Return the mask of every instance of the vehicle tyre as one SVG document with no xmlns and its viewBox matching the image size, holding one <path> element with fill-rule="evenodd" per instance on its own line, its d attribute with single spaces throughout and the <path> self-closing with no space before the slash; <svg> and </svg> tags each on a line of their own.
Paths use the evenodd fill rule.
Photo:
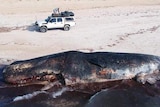
<svg viewBox="0 0 160 107">
<path fill-rule="evenodd" d="M 47 27 L 42 26 L 41 28 L 40 26 L 40 32 L 44 33 L 47 32 Z"/>
<path fill-rule="evenodd" d="M 64 31 L 69 31 L 70 30 L 70 26 L 69 25 L 65 25 L 64 27 Z"/>
</svg>

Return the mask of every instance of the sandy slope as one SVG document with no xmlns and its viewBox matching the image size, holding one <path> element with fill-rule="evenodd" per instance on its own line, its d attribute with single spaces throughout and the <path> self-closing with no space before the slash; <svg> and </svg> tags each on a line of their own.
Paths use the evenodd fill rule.
<svg viewBox="0 0 160 107">
<path fill-rule="evenodd" d="M 160 49 L 159 51 L 160 43 L 160 9 L 159 0 L 131 0 L 128 3 L 127 0 L 122 0 L 118 1 L 114 0 L 111 1 L 107 0 L 98 1 L 94 0 L 54 0 L 56 4 L 48 3 L 53 0 L 45 0 L 31 0 L 13 0 L 0 0 L 2 2 L 0 8 L 4 8 L 4 11 L 0 11 L 0 33 L 0 57 L 10 59 L 27 59 L 59 52 L 70 50 L 78 50 L 87 52 L 100 51 L 125 52 L 140 53 L 160 55 Z M 46 33 L 41 33 L 36 31 L 34 26 L 32 26 L 36 19 L 41 20 L 45 18 L 51 14 L 53 7 L 58 7 L 58 6 L 62 7 L 62 10 L 66 9 L 73 10 L 76 15 L 75 17 L 77 25 L 68 32 L 61 30 L 51 30 Z M 117 6 L 118 5 L 135 5 L 133 6 Z M 143 6 L 147 4 L 157 4 L 155 5 L 151 5 Z M 73 8 L 68 8 L 66 4 Z M 114 6 L 116 7 L 105 7 L 107 6 Z M 12 32 L 6 32 L 4 31 L 11 31 Z M 96 7 L 102 7 L 100 8 L 94 8 Z M 13 29 L 18 29 L 16 30 L 12 30 Z M 79 5 L 84 4 L 86 5 Z"/>
</svg>

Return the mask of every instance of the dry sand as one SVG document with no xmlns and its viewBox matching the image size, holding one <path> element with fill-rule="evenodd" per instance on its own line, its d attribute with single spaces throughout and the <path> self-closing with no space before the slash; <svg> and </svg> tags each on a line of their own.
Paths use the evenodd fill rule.
<svg viewBox="0 0 160 107">
<path fill-rule="evenodd" d="M 119 52 L 140 53 L 147 54 L 160 55 L 160 49 L 159 51 L 160 43 L 160 0 L 0 0 L 1 4 L 0 5 L 0 58 L 7 59 L 15 59 L 19 60 L 37 57 L 64 51 L 75 50 L 87 52 L 103 51 L 112 52 Z M 64 31 L 59 29 L 55 30 L 50 30 L 46 33 L 37 32 L 35 28 L 32 24 L 37 20 L 42 20 L 52 13 L 52 9 L 58 7 L 62 10 L 72 10 L 75 14 L 76 26 L 69 31 Z"/>
</svg>

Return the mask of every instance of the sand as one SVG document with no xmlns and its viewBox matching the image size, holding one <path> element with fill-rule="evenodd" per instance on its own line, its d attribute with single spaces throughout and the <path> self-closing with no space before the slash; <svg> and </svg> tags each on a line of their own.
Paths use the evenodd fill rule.
<svg viewBox="0 0 160 107">
<path fill-rule="evenodd" d="M 0 52 L 0 58 L 5 59 L 14 59 L 19 60 L 28 59 L 50 54 L 67 51 L 74 50 L 86 52 L 94 52 L 98 51 L 117 52 L 140 53 L 145 54 L 160 55 L 160 49 L 159 51 L 160 43 L 160 4 L 160 0 L 0 0 L 1 4 L 0 5 Z M 66 10 L 73 11 L 75 15 L 76 26 L 69 31 L 64 31 L 60 29 L 50 30 L 45 33 L 41 33 L 37 31 L 34 25 L 36 20 L 42 20 L 49 16 L 54 8 L 56 8 L 59 7 L 62 11 Z"/>
</svg>

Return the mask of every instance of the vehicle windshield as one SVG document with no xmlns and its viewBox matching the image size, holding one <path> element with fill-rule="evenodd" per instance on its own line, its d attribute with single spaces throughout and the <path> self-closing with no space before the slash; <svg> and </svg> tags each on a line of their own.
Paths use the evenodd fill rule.
<svg viewBox="0 0 160 107">
<path fill-rule="evenodd" d="M 50 20 L 50 17 L 49 16 L 48 18 L 44 20 L 47 22 L 51 21 Z"/>
</svg>

